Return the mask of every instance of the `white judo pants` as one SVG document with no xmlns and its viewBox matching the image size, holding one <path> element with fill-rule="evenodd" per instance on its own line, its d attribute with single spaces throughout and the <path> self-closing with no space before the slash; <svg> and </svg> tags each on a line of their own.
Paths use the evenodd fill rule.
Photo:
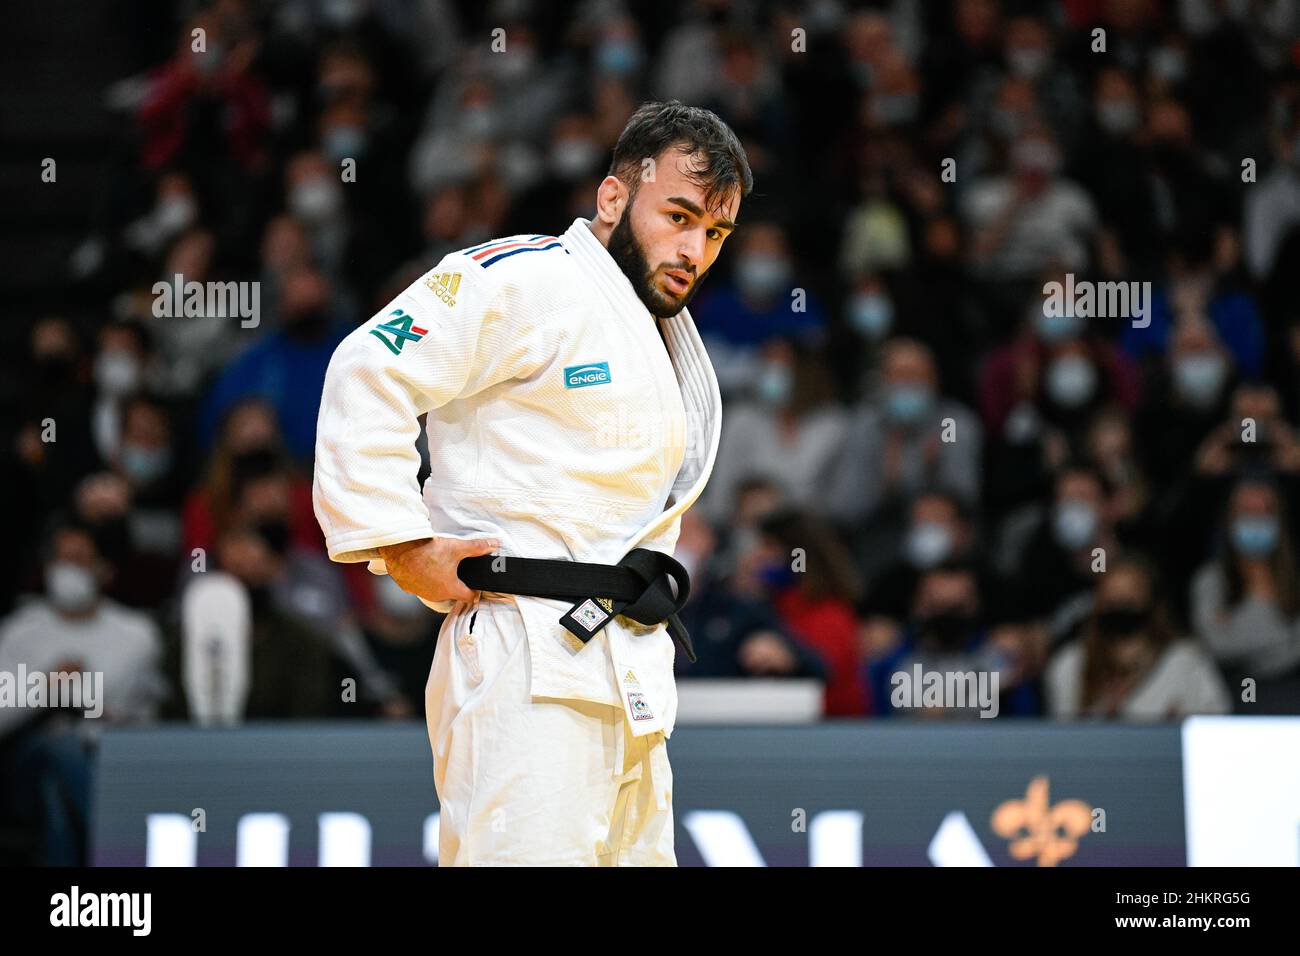
<svg viewBox="0 0 1300 956">
<path fill-rule="evenodd" d="M 426 690 L 427 724 L 434 757 L 434 779 L 440 806 L 439 865 L 618 866 L 676 866 L 671 798 L 672 779 L 663 732 L 633 738 L 622 708 L 578 700 L 529 697 L 530 658 L 523 621 L 515 603 L 505 596 L 481 593 L 473 604 L 458 604 L 442 626 Z"/>
</svg>

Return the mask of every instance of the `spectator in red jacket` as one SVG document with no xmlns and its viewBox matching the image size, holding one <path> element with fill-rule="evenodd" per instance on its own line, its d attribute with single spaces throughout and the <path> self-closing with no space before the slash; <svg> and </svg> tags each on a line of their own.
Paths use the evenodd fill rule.
<svg viewBox="0 0 1300 956">
<path fill-rule="evenodd" d="M 824 659 L 827 672 L 824 712 L 828 716 L 861 716 L 869 711 L 869 698 L 863 678 L 854 607 L 859 595 L 858 575 L 846 550 L 821 523 L 796 511 L 781 511 L 765 519 L 750 546 L 739 550 L 733 588 L 749 588 L 755 595 L 770 599 L 787 630 Z"/>
</svg>

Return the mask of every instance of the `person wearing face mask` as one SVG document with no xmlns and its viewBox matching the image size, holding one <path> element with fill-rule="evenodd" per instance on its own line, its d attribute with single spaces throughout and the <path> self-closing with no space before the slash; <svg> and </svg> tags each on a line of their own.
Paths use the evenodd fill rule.
<svg viewBox="0 0 1300 956">
<path fill-rule="evenodd" d="M 283 572 L 283 560 L 273 548 L 274 535 L 266 522 L 262 525 L 238 525 L 221 529 L 212 557 L 214 567 L 232 576 L 247 593 L 249 613 L 247 691 L 239 718 L 246 720 L 278 720 L 334 717 L 348 715 L 347 705 L 339 700 L 337 675 L 347 669 L 332 652 L 329 640 L 284 608 L 276 595 L 276 585 Z M 166 670 L 178 691 L 169 703 L 168 716 L 173 719 L 195 718 L 184 675 L 191 669 L 203 670 L 211 666 L 208 661 L 188 661 L 184 628 L 201 625 L 201 620 L 178 620 L 167 635 Z M 181 604 L 185 605 L 188 588 L 202 586 L 202 575 L 194 575 L 181 591 Z M 360 677 L 354 670 L 349 676 Z"/>
<path fill-rule="evenodd" d="M 1116 556 L 1105 574 L 1097 575 L 1095 598 L 1080 638 L 1059 649 L 1048 664 L 1045 681 L 1050 713 L 1056 719 L 1097 718 L 1136 721 L 1173 721 L 1189 715 L 1228 713 L 1232 705 L 1228 690 L 1212 660 L 1198 644 L 1178 637 L 1169 625 L 1152 570 L 1144 560 L 1129 556 Z"/>
<path fill-rule="evenodd" d="M 1237 483 L 1228 501 L 1220 555 L 1204 564 L 1193 579 L 1191 588 L 1192 618 L 1195 630 L 1237 684 L 1239 676 L 1277 683 L 1261 691 L 1258 700 L 1267 713 L 1300 706 L 1300 572 L 1297 568 L 1293 533 L 1279 488 L 1271 481 L 1255 478 Z M 1278 699 L 1285 686 L 1286 706 Z"/>
<path fill-rule="evenodd" d="M 1052 30 L 1046 21 L 1036 16 L 1012 16 L 1007 22 L 1005 32 L 1004 59 L 1007 73 L 1010 77 L 1031 84 L 1041 105 L 1042 116 L 1072 152 L 1079 135 L 1079 118 L 1083 111 L 1084 97 L 1075 74 L 1068 64 L 1060 62 L 1056 55 Z"/>
<path fill-rule="evenodd" d="M 990 640 L 986 595 L 982 592 L 979 576 L 973 567 L 959 560 L 947 560 L 923 572 L 907 609 L 907 619 L 897 639 L 874 653 L 864 668 L 871 690 L 874 713 L 879 717 L 977 719 L 981 704 L 972 700 L 966 708 L 951 707 L 899 708 L 894 707 L 894 674 L 912 675 L 918 665 L 924 673 L 997 673 L 999 696 L 994 714 L 1035 714 L 1038 701 L 1030 685 L 1011 687 L 1013 661 Z"/>
<path fill-rule="evenodd" d="M 1165 244 L 1141 140 L 1144 103 L 1139 86 L 1132 73 L 1117 64 L 1098 69 L 1093 81 L 1090 127 L 1072 153 L 1080 182 L 1095 200 L 1101 217 L 1115 237 L 1127 271 L 1132 275 L 1149 275 L 1161 267 L 1160 254 Z"/>
<path fill-rule="evenodd" d="M 818 299 L 804 290 L 803 311 L 794 311 L 792 294 L 799 285 L 785 229 L 773 222 L 747 223 L 746 232 L 736 235 L 741 244 L 731 279 L 703 288 L 697 308 L 701 336 L 712 353 L 716 343 L 720 352 L 733 352 L 733 360 L 747 362 L 736 374 L 729 375 L 726 367 L 719 367 L 719 377 L 726 392 L 746 383 L 762 344 L 774 338 L 809 338 L 824 329 L 824 311 Z"/>
<path fill-rule="evenodd" d="M 1101 223 L 1093 200 L 1079 184 L 1061 175 L 1062 154 L 1054 136 L 1046 129 L 1034 128 L 1019 134 L 1010 147 L 1010 169 L 1007 174 L 982 177 L 969 186 L 961 201 L 962 215 L 972 239 L 971 263 L 976 275 L 989 281 L 1028 282 L 1054 262 L 1063 262 L 1072 270 L 1082 269 L 1089 260 L 1089 247 Z"/>
<path fill-rule="evenodd" d="M 692 596 L 681 613 L 683 623 L 696 637 L 697 661 L 691 665 L 679 651 L 674 668 L 679 678 L 760 677 L 794 677 L 826 679 L 825 666 L 820 657 L 790 634 L 761 588 L 746 587 L 748 561 L 760 537 L 742 532 L 735 543 L 742 574 L 737 576 L 720 567 L 715 559 L 716 534 L 703 517 L 695 510 L 684 514 L 675 556 L 689 570 Z M 758 574 L 759 580 L 769 579 L 771 574 Z"/>
<path fill-rule="evenodd" d="M 564 114 L 550 128 L 550 142 L 540 175 L 510 203 L 509 216 L 502 228 L 524 234 L 538 223 L 564 222 L 569 195 L 576 185 L 585 182 L 599 173 L 599 165 L 603 154 L 596 136 L 595 123 L 591 114 L 576 111 Z"/>
<path fill-rule="evenodd" d="M 359 698 L 378 707 L 385 717 L 405 717 L 414 712 L 411 702 L 402 696 L 394 678 L 379 665 L 358 623 L 341 573 L 318 548 L 306 549 L 294 545 L 291 512 L 291 478 L 282 470 L 246 480 L 238 490 L 231 518 L 234 524 L 255 534 L 262 544 L 266 574 L 258 579 L 257 587 L 279 614 L 298 623 L 327 645 L 341 667 L 338 678 L 356 678 Z"/>
<path fill-rule="evenodd" d="M 1160 357 L 1168 351 L 1180 325 L 1188 321 L 1207 321 L 1232 364 L 1244 378 L 1257 378 L 1264 364 L 1266 332 L 1253 292 L 1239 284 L 1235 232 L 1226 226 L 1213 229 L 1208 227 L 1186 231 L 1167 260 L 1168 281 L 1154 285 L 1149 306 L 1149 324 L 1141 328 L 1126 322 L 1118 339 L 1121 349 L 1138 361 Z"/>
<path fill-rule="evenodd" d="M 1102 336 L 1093 334 L 1085 319 L 1066 309 L 1047 308 L 1044 290 L 1051 283 L 1064 281 L 1065 273 L 1054 267 L 1041 274 L 1042 285 L 1025 304 L 1020 334 L 1013 341 L 989 354 L 980 367 L 978 391 L 981 413 L 990 438 L 988 448 L 987 499 L 997 512 L 1008 513 L 1036 501 L 1053 472 L 1083 440 L 1089 423 L 1100 409 L 1115 406 L 1128 416 L 1137 413 L 1141 391 L 1141 371 L 1135 362 Z"/>
<path fill-rule="evenodd" d="M 178 460 L 175 453 L 171 420 L 165 408 L 152 397 L 137 395 L 128 400 L 123 409 L 122 438 L 113 460 L 114 470 L 130 484 L 133 499 L 137 504 L 156 507 L 174 507 L 179 505 L 184 486 L 179 480 Z"/>
<path fill-rule="evenodd" d="M 1004 539 L 1001 547 L 1010 553 L 1002 567 L 1010 569 L 1003 583 L 1029 613 L 1049 621 L 1054 634 L 1066 633 L 1077 623 L 1081 600 L 1090 592 L 1095 583 L 1098 548 L 1111 555 L 1119 546 L 1113 529 L 1112 488 L 1102 473 L 1093 464 L 1079 460 L 1065 463 L 1055 476 L 1053 497 L 1022 544 Z"/>
<path fill-rule="evenodd" d="M 870 537 L 894 524 L 897 509 L 918 492 L 935 486 L 947 490 L 968 505 L 979 498 L 981 429 L 974 413 L 943 395 L 930 350 L 917 340 L 897 338 L 889 340 L 881 355 L 880 389 L 853 410 L 848 435 L 838 458 L 821 506 L 830 517 L 848 527 L 858 527 Z M 890 538 L 867 545 L 860 541 L 854 551 L 864 558 L 872 553 L 887 554 L 894 552 Z M 868 573 L 879 571 L 879 565 L 867 568 Z"/>
<path fill-rule="evenodd" d="M 278 328 L 260 338 L 222 371 L 205 399 L 200 415 L 199 442 L 205 448 L 212 445 L 217 424 L 228 410 L 243 399 L 256 394 L 274 407 L 283 431 L 284 446 L 293 458 L 309 463 L 313 456 L 319 397 L 332 353 L 349 330 L 331 314 L 331 287 L 323 275 L 307 267 L 286 275 L 280 301 Z"/>
<path fill-rule="evenodd" d="M 896 624 L 902 624 L 910 612 L 918 581 L 925 573 L 945 563 L 960 562 L 968 565 L 977 573 L 981 593 L 991 593 L 992 577 L 978 552 L 969 509 L 955 496 L 937 490 L 919 494 L 911 503 L 907 526 L 893 561 L 869 581 L 865 597 L 858 610 L 863 618 L 885 618 Z"/>
<path fill-rule="evenodd" d="M 845 412 L 834 402 L 821 353 L 784 340 L 774 340 L 761 349 L 762 360 L 748 400 L 729 403 L 712 477 L 699 506 L 714 522 L 722 524 L 733 509 L 737 492 L 746 479 L 761 476 L 771 479 L 791 503 L 816 510 L 833 462 L 840 452 L 846 428 Z"/>
<path fill-rule="evenodd" d="M 1159 487 L 1168 487 L 1185 474 L 1203 438 L 1226 417 L 1228 401 L 1235 385 L 1236 371 L 1231 357 L 1223 347 L 1210 324 L 1201 318 L 1179 322 L 1173 333 L 1165 360 L 1152 384 L 1136 423 L 1145 470 Z"/>
<path fill-rule="evenodd" d="M 144 387 L 150 356 L 147 330 L 139 323 L 132 320 L 105 325 L 99 332 L 99 350 L 96 356 L 93 371 L 95 398 L 91 413 L 91 425 L 97 449 L 102 458 L 109 461 L 117 455 L 120 439 L 123 402 Z"/>
<path fill-rule="evenodd" d="M 161 643 L 157 628 L 149 616 L 124 608 L 101 594 L 112 571 L 99 554 L 91 530 L 74 520 L 62 519 L 52 528 L 44 548 L 44 593 L 0 620 L 0 671 L 15 676 L 21 667 L 29 674 L 80 673 L 82 683 L 96 699 L 81 698 L 89 720 L 80 713 L 39 708 L 0 707 L 0 798 L 38 832 L 38 861 L 45 865 L 84 865 L 90 791 L 89 751 L 104 726 L 150 722 L 167 690 L 160 671 Z"/>
<path fill-rule="evenodd" d="M 215 545 L 218 530 L 232 522 L 238 496 L 247 482 L 271 475 L 284 475 L 288 485 L 288 506 L 291 536 L 295 547 L 319 551 L 323 546 L 323 538 L 313 512 L 310 480 L 294 471 L 284 450 L 277 416 L 274 409 L 261 397 L 249 397 L 234 404 L 222 420 L 217 439 L 200 484 L 191 491 L 184 504 L 184 553 L 190 553 L 197 547 L 209 552 Z M 362 596 L 370 591 L 366 583 L 356 592 Z M 370 576 L 366 573 L 357 580 L 364 581 Z M 363 606 L 369 602 L 358 598 Z"/>
</svg>

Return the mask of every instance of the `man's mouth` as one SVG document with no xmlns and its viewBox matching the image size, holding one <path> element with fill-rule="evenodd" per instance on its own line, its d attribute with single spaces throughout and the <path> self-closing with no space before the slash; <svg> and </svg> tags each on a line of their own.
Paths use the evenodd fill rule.
<svg viewBox="0 0 1300 956">
<path fill-rule="evenodd" d="M 665 278 L 665 282 L 669 291 L 677 295 L 683 295 L 690 287 L 691 281 L 689 275 L 681 270 L 671 270 L 664 273 Z"/>
</svg>

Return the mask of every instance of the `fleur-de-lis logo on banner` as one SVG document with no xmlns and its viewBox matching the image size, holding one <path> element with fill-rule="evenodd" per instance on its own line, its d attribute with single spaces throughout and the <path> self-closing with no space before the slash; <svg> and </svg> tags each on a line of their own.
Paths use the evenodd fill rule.
<svg viewBox="0 0 1300 956">
<path fill-rule="evenodd" d="M 991 825 L 996 834 L 1011 841 L 1009 851 L 1013 859 L 1024 860 L 1037 857 L 1038 866 L 1053 866 L 1076 853 L 1080 836 L 1088 832 L 1091 821 L 1091 808 L 1081 800 L 1065 800 L 1053 806 L 1049 804 L 1049 784 L 1047 776 L 1038 776 L 1029 783 L 1024 800 L 1008 800 L 997 807 L 992 814 Z"/>
</svg>

